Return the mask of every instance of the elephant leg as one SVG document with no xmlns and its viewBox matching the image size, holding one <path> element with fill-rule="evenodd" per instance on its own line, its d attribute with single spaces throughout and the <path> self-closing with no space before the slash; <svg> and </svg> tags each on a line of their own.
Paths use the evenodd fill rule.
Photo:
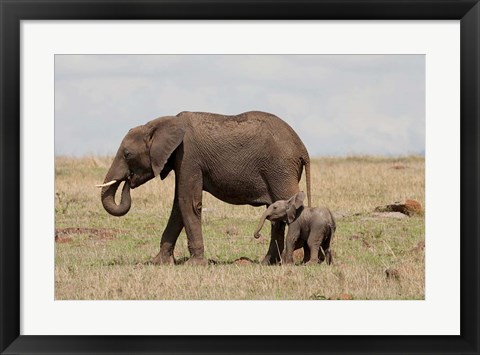
<svg viewBox="0 0 480 355">
<path fill-rule="evenodd" d="M 326 261 L 328 265 L 332 264 L 333 260 L 333 259 L 330 248 L 331 237 L 331 233 L 330 233 L 321 244 L 321 247 L 324 252 Z"/>
<path fill-rule="evenodd" d="M 308 262 L 310 259 L 311 252 L 310 251 L 310 247 L 309 249 L 308 243 L 305 242 L 303 246 L 304 253 L 303 262 L 304 263 Z"/>
<path fill-rule="evenodd" d="M 320 261 L 319 258 L 319 254 L 321 246 L 321 241 L 318 235 L 314 234 L 315 233 L 310 233 L 310 234 L 307 241 L 308 246 L 310 249 L 310 258 L 307 264 L 316 264 Z"/>
<path fill-rule="evenodd" d="M 285 239 L 285 248 L 282 254 L 282 263 L 287 264 L 292 264 L 293 262 L 293 254 L 295 246 L 296 243 L 299 237 L 299 233 L 293 232 L 292 233 L 292 228 L 290 225 L 287 235 Z"/>
<path fill-rule="evenodd" d="M 180 181 L 178 188 L 179 205 L 188 241 L 188 247 L 190 254 L 190 258 L 186 263 L 193 264 L 207 265 L 207 262 L 204 258 L 204 247 L 201 224 L 202 194 L 203 189 L 201 173 L 189 177 L 186 181 Z"/>
<path fill-rule="evenodd" d="M 152 262 L 155 264 L 174 264 L 174 258 L 173 253 L 176 242 L 180 233 L 183 228 L 183 223 L 180 211 L 177 197 L 175 196 L 170 216 L 166 227 L 162 235 L 160 246 L 160 251 L 157 255 Z"/>
<path fill-rule="evenodd" d="M 333 263 L 333 259 L 332 254 L 330 249 L 326 249 L 328 250 L 325 250 L 326 261 L 328 265 L 331 265 Z"/>
<path fill-rule="evenodd" d="M 280 255 L 282 254 L 284 247 L 284 241 L 285 223 L 281 222 L 271 222 L 271 238 L 269 248 L 267 253 L 262 262 L 263 265 L 268 265 L 277 264 L 280 260 Z"/>
</svg>

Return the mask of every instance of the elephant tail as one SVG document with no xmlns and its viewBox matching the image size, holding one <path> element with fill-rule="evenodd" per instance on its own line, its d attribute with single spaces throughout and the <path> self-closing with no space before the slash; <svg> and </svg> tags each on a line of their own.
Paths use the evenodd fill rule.
<svg viewBox="0 0 480 355">
<path fill-rule="evenodd" d="M 336 221 L 334 216 L 330 209 L 328 209 L 328 213 L 329 211 L 331 221 L 330 224 L 329 224 L 333 232 L 332 232 L 333 234 L 336 230 Z"/>
<path fill-rule="evenodd" d="M 311 201 L 311 185 L 310 166 L 310 161 L 308 155 L 306 158 L 302 158 L 302 162 L 305 168 L 306 180 L 307 195 L 308 203 L 308 207 L 310 207 L 312 206 Z"/>
</svg>

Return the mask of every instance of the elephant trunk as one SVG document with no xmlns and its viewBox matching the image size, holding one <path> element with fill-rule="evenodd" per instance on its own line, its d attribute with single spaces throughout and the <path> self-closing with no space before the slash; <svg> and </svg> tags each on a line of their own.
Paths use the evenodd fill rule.
<svg viewBox="0 0 480 355">
<path fill-rule="evenodd" d="M 122 191 L 120 203 L 117 205 L 115 202 L 115 197 L 116 193 L 121 181 L 118 181 L 111 185 L 102 188 L 101 197 L 102 204 L 105 210 L 110 214 L 114 216 L 122 216 L 126 214 L 129 210 L 131 206 L 130 185 L 128 179 L 124 185 Z M 106 181 L 110 181 L 107 178 Z"/>
<path fill-rule="evenodd" d="M 264 224 L 266 218 L 268 217 L 269 213 L 269 209 L 268 207 L 262 215 L 256 229 L 254 233 L 254 237 L 258 239 L 259 238 L 261 237 L 260 231 L 262 228 Z"/>
</svg>

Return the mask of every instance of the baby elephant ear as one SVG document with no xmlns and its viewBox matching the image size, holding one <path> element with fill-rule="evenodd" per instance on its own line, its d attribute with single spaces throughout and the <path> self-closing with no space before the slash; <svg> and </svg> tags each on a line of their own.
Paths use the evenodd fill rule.
<svg viewBox="0 0 480 355">
<path fill-rule="evenodd" d="M 294 197 L 294 204 L 297 209 L 304 205 L 305 193 L 303 191 L 299 191 Z"/>
<path fill-rule="evenodd" d="M 185 125 L 184 120 L 178 117 L 166 117 L 155 120 L 150 123 L 152 125 L 149 137 L 150 154 L 151 166 L 155 176 L 159 175 L 163 169 L 168 159 L 178 146 L 182 143 L 185 132 Z"/>
<path fill-rule="evenodd" d="M 288 224 L 292 223 L 295 219 L 296 215 L 298 209 L 303 206 L 303 202 L 305 197 L 305 192 L 301 191 L 295 195 L 288 200 L 287 207 L 287 218 Z"/>
</svg>

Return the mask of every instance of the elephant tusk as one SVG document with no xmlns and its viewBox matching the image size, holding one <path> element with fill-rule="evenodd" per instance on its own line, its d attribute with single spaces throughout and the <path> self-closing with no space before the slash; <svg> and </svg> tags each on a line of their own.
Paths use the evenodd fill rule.
<svg viewBox="0 0 480 355">
<path fill-rule="evenodd" d="M 96 185 L 96 187 L 105 187 L 110 186 L 116 183 L 118 181 L 116 180 L 112 180 L 112 181 L 102 184 Z"/>
</svg>

